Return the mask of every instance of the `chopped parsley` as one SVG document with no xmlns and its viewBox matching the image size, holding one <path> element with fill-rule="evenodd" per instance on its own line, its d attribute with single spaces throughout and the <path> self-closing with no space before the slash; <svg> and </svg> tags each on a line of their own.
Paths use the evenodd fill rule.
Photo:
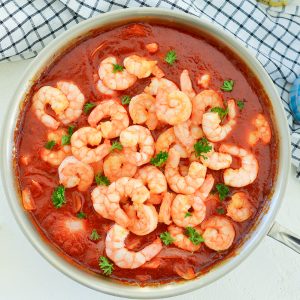
<svg viewBox="0 0 300 300">
<path fill-rule="evenodd" d="M 220 200 L 223 201 L 228 195 L 230 191 L 228 187 L 225 184 L 219 183 L 217 184 L 216 185 L 216 189 L 219 195 Z"/>
<path fill-rule="evenodd" d="M 97 240 L 101 237 L 100 236 L 97 231 L 96 229 L 93 229 L 90 236 L 90 240 L 96 241 Z"/>
<path fill-rule="evenodd" d="M 200 157 L 201 155 L 204 159 L 208 159 L 207 158 L 203 153 L 207 153 L 211 151 L 212 150 L 212 146 L 208 141 L 207 139 L 203 137 L 199 141 L 194 144 L 194 148 L 196 157 Z"/>
<path fill-rule="evenodd" d="M 96 104 L 91 102 L 87 102 L 84 106 L 83 110 L 85 114 L 91 113 L 90 112 L 96 105 Z"/>
<path fill-rule="evenodd" d="M 243 110 L 245 105 L 245 102 L 242 100 L 237 100 L 236 102 L 238 107 L 239 107 L 240 110 Z"/>
<path fill-rule="evenodd" d="M 83 212 L 78 212 L 76 216 L 77 216 L 77 218 L 81 219 L 85 219 L 86 218 L 86 214 Z"/>
<path fill-rule="evenodd" d="M 171 50 L 167 52 L 165 57 L 165 61 L 169 64 L 171 65 L 177 60 L 177 56 L 175 50 Z"/>
<path fill-rule="evenodd" d="M 221 85 L 221 90 L 226 91 L 224 92 L 229 92 L 233 90 L 234 85 L 234 81 L 232 80 L 225 80 L 223 83 L 222 87 Z"/>
<path fill-rule="evenodd" d="M 121 98 L 121 103 L 124 105 L 128 105 L 130 102 L 131 101 L 131 97 L 128 95 L 123 95 Z"/>
<path fill-rule="evenodd" d="M 113 64 L 113 73 L 122 72 L 124 70 L 124 66 L 117 64 Z"/>
<path fill-rule="evenodd" d="M 105 276 L 106 275 L 111 275 L 114 269 L 114 267 L 112 263 L 110 263 L 110 262 L 106 257 L 102 256 L 100 256 L 99 259 L 99 266 L 103 272 Z"/>
<path fill-rule="evenodd" d="M 218 114 L 221 120 L 223 120 L 226 116 L 227 115 L 229 110 L 228 109 L 227 107 L 226 109 L 219 107 L 215 107 L 211 109 L 211 112 L 219 113 Z"/>
<path fill-rule="evenodd" d="M 56 144 L 57 143 L 53 140 L 50 141 L 46 142 L 48 143 L 45 143 L 44 147 L 49 150 L 52 150 Z"/>
<path fill-rule="evenodd" d="M 184 217 L 186 217 L 184 218 L 189 217 L 193 215 L 189 212 L 187 212 Z"/>
<path fill-rule="evenodd" d="M 150 163 L 155 166 L 158 167 L 162 166 L 167 160 L 168 158 L 168 152 L 162 151 L 160 151 L 155 157 L 150 160 Z"/>
<path fill-rule="evenodd" d="M 117 141 L 113 142 L 111 147 L 111 151 L 118 150 L 122 150 L 123 149 L 123 145 L 119 142 L 115 142 Z"/>
<path fill-rule="evenodd" d="M 174 241 L 174 240 L 171 235 L 167 230 L 166 232 L 164 232 L 160 234 L 160 238 L 165 245 L 169 245 L 173 243 Z"/>
<path fill-rule="evenodd" d="M 76 126 L 72 125 L 68 127 L 68 133 L 67 135 L 63 135 L 62 138 L 61 142 L 63 146 L 64 145 L 69 145 L 71 141 L 71 137 L 74 131 L 75 127 Z"/>
<path fill-rule="evenodd" d="M 110 183 L 109 179 L 105 176 L 100 173 L 99 173 L 95 175 L 95 181 L 97 185 L 104 185 L 108 186 Z"/>
<path fill-rule="evenodd" d="M 204 241 L 203 237 L 199 234 L 200 233 L 196 231 L 195 228 L 191 227 L 187 227 L 184 229 L 186 229 L 185 233 L 189 238 L 191 242 L 195 245 L 199 245 L 201 242 L 205 242 Z"/>
<path fill-rule="evenodd" d="M 53 192 L 51 197 L 52 201 L 53 204 L 55 208 L 59 208 L 63 206 L 62 205 L 66 203 L 65 196 L 65 187 L 61 185 L 59 185 L 59 186 L 55 188 Z"/>
<path fill-rule="evenodd" d="M 225 214 L 225 211 L 223 207 L 217 207 L 216 210 L 217 214 L 221 215 Z"/>
</svg>

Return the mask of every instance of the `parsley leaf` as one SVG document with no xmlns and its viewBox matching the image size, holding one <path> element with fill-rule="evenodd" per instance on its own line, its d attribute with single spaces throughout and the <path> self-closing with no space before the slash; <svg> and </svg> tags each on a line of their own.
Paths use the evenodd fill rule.
<svg viewBox="0 0 300 300">
<path fill-rule="evenodd" d="M 65 135 L 62 136 L 62 140 L 61 141 L 62 145 L 69 145 L 71 142 L 71 137 L 74 131 L 75 127 L 76 126 L 72 125 L 68 127 L 68 133 L 69 134 Z"/>
<path fill-rule="evenodd" d="M 242 100 L 237 100 L 237 102 L 236 102 L 238 107 L 239 107 L 240 110 L 243 110 L 245 105 L 245 102 Z"/>
<path fill-rule="evenodd" d="M 155 166 L 159 167 L 161 166 L 167 161 L 168 157 L 168 152 L 162 151 L 160 151 L 155 157 L 150 160 L 150 163 Z"/>
<path fill-rule="evenodd" d="M 124 105 L 126 105 L 130 103 L 131 99 L 132 98 L 128 95 L 123 95 L 121 98 L 121 103 Z"/>
<path fill-rule="evenodd" d="M 218 207 L 217 206 L 216 211 L 219 215 L 221 215 L 225 214 L 225 211 L 223 207 Z"/>
<path fill-rule="evenodd" d="M 122 150 L 123 149 L 123 145 L 119 142 L 115 142 L 117 141 L 113 142 L 111 147 L 111 151 L 118 150 Z"/>
<path fill-rule="evenodd" d="M 71 135 L 74 133 L 74 129 L 77 127 L 74 125 L 70 125 L 68 128 L 68 134 Z"/>
<path fill-rule="evenodd" d="M 165 245 L 169 245 L 173 243 L 174 241 L 174 240 L 171 235 L 167 230 L 166 232 L 164 232 L 160 234 L 160 238 Z"/>
<path fill-rule="evenodd" d="M 97 104 L 90 102 L 88 102 L 84 105 L 83 110 L 85 114 L 91 113 L 90 112 L 96 105 Z"/>
<path fill-rule="evenodd" d="M 225 80 L 223 83 L 222 87 L 221 85 L 221 90 L 228 92 L 232 91 L 234 86 L 234 81 L 232 80 Z"/>
<path fill-rule="evenodd" d="M 98 240 L 100 237 L 100 236 L 95 228 L 94 230 L 93 228 L 91 235 L 90 234 L 90 239 L 94 241 Z"/>
<path fill-rule="evenodd" d="M 114 267 L 112 263 L 110 263 L 110 262 L 106 257 L 102 256 L 100 256 L 99 259 L 99 266 L 103 272 L 105 276 L 106 275 L 111 275 L 114 269 Z"/>
<path fill-rule="evenodd" d="M 193 215 L 189 212 L 187 212 L 184 217 L 186 217 L 184 218 L 188 217 Z"/>
<path fill-rule="evenodd" d="M 185 232 L 186 234 L 194 245 L 198 245 L 202 242 L 204 242 L 204 241 L 203 237 L 199 234 L 200 233 L 196 231 L 195 228 L 191 227 L 186 227 L 186 232 Z"/>
<path fill-rule="evenodd" d="M 110 183 L 109 179 L 105 176 L 100 173 L 99 173 L 95 175 L 95 181 L 97 185 L 104 185 L 108 186 Z"/>
<path fill-rule="evenodd" d="M 124 69 L 125 68 L 121 65 L 117 64 L 113 64 L 113 73 L 122 72 Z"/>
<path fill-rule="evenodd" d="M 229 110 L 227 109 L 229 108 L 224 109 L 220 107 L 215 107 L 211 109 L 211 112 L 219 113 L 218 114 L 221 120 L 223 120 L 226 116 L 227 115 Z"/>
<path fill-rule="evenodd" d="M 65 196 L 65 187 L 61 185 L 59 185 L 59 186 L 55 188 L 52 194 L 52 197 L 51 197 L 53 204 L 55 208 L 59 208 L 63 206 L 62 205 L 66 203 Z"/>
<path fill-rule="evenodd" d="M 200 157 L 201 155 L 204 159 L 208 159 L 207 158 L 203 153 L 207 153 L 211 151 L 212 150 L 212 146 L 208 141 L 207 139 L 203 137 L 199 141 L 194 144 L 194 148 L 196 157 Z"/>
<path fill-rule="evenodd" d="M 44 147 L 49 150 L 52 150 L 53 148 L 56 144 L 57 143 L 53 140 L 50 140 L 52 141 L 47 141 L 49 142 L 45 143 Z"/>
<path fill-rule="evenodd" d="M 86 218 L 86 214 L 83 212 L 78 212 L 76 216 L 77 216 L 77 218 L 81 219 L 85 219 Z"/>
<path fill-rule="evenodd" d="M 228 187 L 224 184 L 220 183 L 219 182 L 216 186 L 217 191 L 219 195 L 220 200 L 223 201 L 228 195 L 230 191 Z"/>
<path fill-rule="evenodd" d="M 165 61 L 169 64 L 171 65 L 177 60 L 177 56 L 175 50 L 171 50 L 167 52 L 165 57 Z"/>
</svg>

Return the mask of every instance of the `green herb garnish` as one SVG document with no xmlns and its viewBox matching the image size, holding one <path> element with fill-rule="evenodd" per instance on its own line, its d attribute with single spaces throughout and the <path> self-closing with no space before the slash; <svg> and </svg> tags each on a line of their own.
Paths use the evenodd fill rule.
<svg viewBox="0 0 300 300">
<path fill-rule="evenodd" d="M 100 173 L 99 173 L 95 175 L 95 181 L 97 185 L 104 185 L 108 186 L 110 183 L 109 179 L 105 176 Z"/>
<path fill-rule="evenodd" d="M 121 103 L 124 105 L 128 105 L 130 102 L 131 101 L 131 97 L 128 95 L 123 95 L 121 98 Z"/>
<path fill-rule="evenodd" d="M 216 188 L 219 195 L 220 200 L 223 201 L 228 195 L 230 191 L 228 187 L 225 184 L 219 183 L 217 185 L 216 183 Z"/>
<path fill-rule="evenodd" d="M 177 60 L 177 56 L 175 50 L 171 50 L 167 52 L 165 57 L 165 61 L 169 64 L 171 65 Z"/>
<path fill-rule="evenodd" d="M 212 150 L 212 146 L 208 141 L 206 138 L 201 138 L 199 141 L 194 144 L 194 148 L 196 157 L 200 157 L 201 155 L 204 159 L 208 159 L 207 158 L 203 153 L 207 153 L 211 151 Z"/>
<path fill-rule="evenodd" d="M 53 204 L 55 208 L 59 208 L 63 206 L 62 205 L 66 203 L 65 196 L 65 187 L 61 185 L 57 187 L 56 187 L 53 192 L 51 197 L 52 201 Z"/>
<path fill-rule="evenodd" d="M 191 227 L 187 227 L 184 229 L 186 229 L 185 233 L 189 238 L 194 245 L 198 245 L 202 242 L 204 242 L 204 241 L 203 237 L 199 234 L 200 233 L 196 231 L 195 228 Z"/>
<path fill-rule="evenodd" d="M 227 109 L 229 108 L 224 109 L 220 107 L 215 107 L 211 109 L 211 112 L 219 113 L 218 114 L 221 120 L 223 120 L 226 116 L 227 115 L 229 110 Z"/>
<path fill-rule="evenodd" d="M 245 102 L 242 100 L 237 100 L 237 102 L 236 102 L 238 107 L 239 107 L 240 110 L 243 110 L 245 105 Z"/>
<path fill-rule="evenodd" d="M 225 211 L 223 207 L 218 207 L 217 209 L 216 207 L 216 212 L 220 215 L 226 214 L 225 213 Z"/>
<path fill-rule="evenodd" d="M 96 104 L 91 102 L 87 102 L 84 106 L 83 110 L 85 114 L 91 113 L 90 112 L 96 105 Z"/>
<path fill-rule="evenodd" d="M 62 145 L 69 145 L 71 142 L 71 137 L 74 131 L 75 127 L 76 126 L 72 125 L 68 127 L 68 133 L 69 134 L 65 135 L 62 136 L 62 140 L 61 141 Z"/>
<path fill-rule="evenodd" d="M 100 237 L 100 236 L 95 228 L 94 230 L 93 228 L 91 235 L 90 234 L 90 239 L 94 241 L 98 240 Z"/>
<path fill-rule="evenodd" d="M 114 267 L 112 263 L 110 263 L 110 262 L 106 257 L 102 256 L 100 256 L 99 259 L 99 266 L 105 275 L 111 275 L 114 269 Z"/>
<path fill-rule="evenodd" d="M 221 85 L 221 90 L 228 92 L 232 91 L 234 86 L 234 81 L 232 80 L 225 80 L 223 83 L 222 87 Z"/>
<path fill-rule="evenodd" d="M 86 218 L 86 214 L 83 212 L 78 212 L 76 216 L 77 216 L 77 218 L 81 219 L 85 219 Z"/>
<path fill-rule="evenodd" d="M 187 212 L 184 217 L 186 217 L 184 218 L 189 217 L 193 215 L 189 212 Z"/>
<path fill-rule="evenodd" d="M 111 151 L 118 150 L 122 150 L 123 149 L 123 145 L 119 142 L 113 142 L 111 147 Z"/>
<path fill-rule="evenodd" d="M 53 140 L 50 141 L 46 142 L 48 143 L 45 143 L 44 147 L 49 150 L 52 150 L 56 144 L 57 143 Z"/>
<path fill-rule="evenodd" d="M 160 234 L 160 238 L 165 245 L 169 245 L 173 243 L 174 241 L 174 240 L 171 235 L 167 230 L 166 232 L 164 232 Z"/>
<path fill-rule="evenodd" d="M 155 166 L 159 167 L 161 166 L 167 161 L 168 157 L 168 152 L 162 151 L 160 151 L 155 157 L 150 160 L 150 163 Z"/>
<path fill-rule="evenodd" d="M 113 73 L 122 72 L 124 70 L 124 66 L 117 64 L 113 64 Z"/>
</svg>

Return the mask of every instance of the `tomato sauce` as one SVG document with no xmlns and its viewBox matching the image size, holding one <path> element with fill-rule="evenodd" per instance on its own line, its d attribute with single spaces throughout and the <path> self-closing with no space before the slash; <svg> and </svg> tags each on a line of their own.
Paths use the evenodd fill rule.
<svg viewBox="0 0 300 300">
<path fill-rule="evenodd" d="M 179 85 L 179 76 L 182 70 L 188 69 L 197 94 L 203 89 L 196 85 L 198 75 L 206 73 L 211 75 L 210 88 L 219 92 L 225 101 L 233 98 L 245 101 L 245 108 L 238 113 L 236 126 L 225 141 L 253 151 L 259 163 L 259 170 L 257 178 L 252 184 L 240 189 L 230 188 L 231 194 L 238 190 L 245 190 L 249 194 L 257 212 L 247 221 L 240 223 L 233 222 L 236 234 L 232 247 L 228 251 L 219 252 L 213 251 L 203 245 L 200 250 L 193 253 L 179 249 L 172 245 L 165 246 L 154 260 L 159 262 L 132 270 L 122 269 L 116 266 L 110 277 L 129 283 L 137 283 L 141 285 L 162 283 L 181 279 L 176 269 L 185 272 L 190 268 L 200 274 L 208 271 L 213 265 L 232 254 L 239 244 L 246 238 L 268 199 L 271 192 L 276 170 L 277 146 L 277 137 L 271 119 L 271 109 L 267 98 L 259 82 L 241 60 L 223 45 L 202 33 L 195 33 L 183 28 L 179 29 L 169 25 L 149 22 L 134 23 L 102 31 L 95 31 L 68 49 L 46 69 L 32 87 L 19 122 L 19 129 L 16 133 L 16 171 L 20 189 L 30 188 L 37 208 L 30 212 L 36 224 L 48 241 L 57 248 L 59 252 L 84 268 L 97 273 L 103 274 L 98 264 L 99 257 L 106 254 L 104 244 L 106 233 L 113 222 L 103 218 L 94 211 L 91 200 L 91 190 L 96 186 L 95 182 L 87 192 L 79 192 L 76 188 L 66 189 L 66 204 L 59 208 L 55 208 L 51 200 L 51 195 L 55 187 L 59 185 L 57 168 L 41 160 L 40 151 L 47 141 L 47 129 L 36 117 L 31 107 L 31 96 L 41 87 L 46 85 L 55 86 L 58 80 L 70 80 L 78 86 L 89 102 L 98 103 L 106 98 L 96 90 L 97 72 L 101 60 L 110 55 L 116 56 L 121 63 L 126 56 L 135 54 L 156 60 L 168 79 Z M 258 113 L 262 113 L 269 121 L 272 131 L 272 138 L 269 146 L 259 143 L 252 148 L 248 145 L 247 138 L 249 132 L 254 129 L 251 122 Z M 145 236 L 138 237 L 131 233 L 126 241 L 128 249 L 137 251 L 149 244 L 161 233 L 167 230 L 167 226 L 160 223 L 155 231 Z M 207 204 L 207 217 L 217 214 L 216 209 L 226 208 L 228 198 L 222 202 L 213 194 Z M 118 94 L 134 96 L 143 91 L 151 80 L 148 78 L 137 81 L 133 87 Z M 66 231 L 64 220 L 68 217 L 84 229 L 79 235 Z M 164 62 L 165 55 L 170 49 L 175 49 L 178 59 L 172 66 Z M 224 80 L 233 79 L 235 83 L 233 92 L 222 92 L 220 88 Z M 150 54 L 145 48 L 145 44 L 157 42 L 160 49 L 154 54 Z M 83 114 L 76 122 L 71 123 L 77 127 L 88 126 L 87 115 Z M 222 171 L 207 171 L 215 176 L 215 183 L 223 183 Z M 78 201 L 83 203 L 81 210 L 86 214 L 86 219 L 77 219 Z M 101 237 L 96 241 L 92 241 L 89 236 L 94 228 Z M 21 162 L 25 157 L 30 157 L 28 166 Z M 156 131 L 152 134 L 157 137 L 160 132 Z M 238 167 L 239 162 L 234 162 L 234 167 Z M 49 114 L 53 113 L 49 108 Z M 33 183 L 38 182 L 39 186 Z"/>
</svg>

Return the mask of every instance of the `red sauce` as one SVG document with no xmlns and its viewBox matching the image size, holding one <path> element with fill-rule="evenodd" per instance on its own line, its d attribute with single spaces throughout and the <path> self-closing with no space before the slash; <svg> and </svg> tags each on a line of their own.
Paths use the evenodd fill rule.
<svg viewBox="0 0 300 300">
<path fill-rule="evenodd" d="M 210 73 L 212 80 L 209 87 L 220 92 L 225 101 L 232 98 L 245 100 L 245 108 L 238 115 L 237 125 L 225 142 L 229 142 L 254 152 L 259 164 L 259 173 L 254 183 L 240 189 L 248 192 L 257 211 L 248 221 L 240 223 L 233 222 L 236 234 L 232 247 L 227 251 L 215 252 L 203 245 L 199 251 L 193 253 L 179 249 L 172 245 L 164 246 L 158 257 L 161 264 L 156 268 L 141 268 L 129 270 L 116 267 L 111 277 L 126 282 L 144 284 L 162 283 L 180 279 L 174 269 L 179 268 L 185 272 L 190 266 L 197 273 L 204 273 L 215 264 L 234 252 L 236 248 L 247 236 L 266 202 L 271 191 L 276 169 L 277 148 L 276 133 L 272 126 L 269 103 L 259 82 L 240 59 L 219 43 L 200 33 L 194 33 L 151 22 L 126 25 L 105 31 L 96 31 L 82 41 L 72 46 L 47 68 L 33 86 L 26 105 L 22 113 L 16 138 L 17 151 L 16 158 L 16 170 L 20 189 L 30 188 L 36 204 L 36 209 L 31 214 L 36 224 L 50 243 L 56 246 L 61 253 L 85 268 L 97 273 L 103 274 L 98 265 L 98 256 L 105 255 L 104 242 L 106 234 L 112 222 L 99 216 L 94 210 L 91 203 L 90 194 L 95 184 L 86 192 L 80 193 L 74 188 L 66 190 L 67 203 L 58 209 L 53 206 L 51 196 L 54 188 L 59 184 L 57 168 L 41 160 L 39 152 L 47 141 L 47 130 L 36 117 L 31 108 L 31 97 L 41 87 L 47 85 L 55 86 L 58 80 L 71 80 L 78 86 L 89 102 L 101 102 L 105 97 L 99 94 L 95 86 L 95 79 L 100 61 L 109 55 L 116 55 L 121 61 L 127 56 L 133 54 L 149 57 L 158 61 L 167 78 L 179 85 L 179 75 L 183 69 L 188 69 L 197 93 L 202 90 L 195 84 L 200 73 Z M 269 145 L 258 144 L 250 150 L 247 140 L 248 133 L 253 129 L 250 121 L 259 113 L 264 113 L 272 128 L 272 139 Z M 88 217 L 81 221 L 85 230 L 79 234 L 70 234 L 65 228 L 64 221 L 67 216 L 76 219 L 76 200 L 79 196 L 84 199 L 82 210 Z M 168 228 L 160 223 L 155 231 L 140 238 L 131 233 L 126 242 L 130 249 L 138 250 L 150 243 L 162 232 Z M 206 218 L 216 213 L 216 207 L 226 208 L 227 200 L 221 202 L 213 197 L 208 203 Z M 133 87 L 119 94 L 134 95 L 140 93 L 149 82 L 149 79 L 138 80 Z M 175 49 L 178 59 L 175 64 L 169 65 L 164 62 L 164 55 L 171 49 Z M 221 92 L 220 87 L 225 79 L 231 79 L 235 81 L 234 89 L 231 93 Z M 160 50 L 154 54 L 149 54 L 145 47 L 146 43 L 157 42 Z M 74 124 L 77 128 L 88 125 L 87 115 L 83 114 Z M 102 237 L 97 241 L 91 241 L 89 237 L 94 228 Z M 218 182 L 222 182 L 222 171 L 210 171 Z M 28 167 L 21 163 L 22 157 L 30 155 L 30 162 Z M 32 184 L 32 179 L 40 183 L 42 190 Z M 232 194 L 236 188 L 230 188 Z"/>
</svg>

